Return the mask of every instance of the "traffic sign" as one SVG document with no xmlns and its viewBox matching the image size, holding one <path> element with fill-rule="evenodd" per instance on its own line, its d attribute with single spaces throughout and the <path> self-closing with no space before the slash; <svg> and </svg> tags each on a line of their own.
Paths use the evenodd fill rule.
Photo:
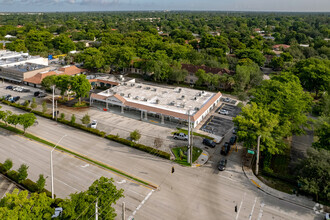
<svg viewBox="0 0 330 220">
<path fill-rule="evenodd" d="M 251 154 L 255 154 L 255 151 L 253 150 L 248 150 L 248 153 Z"/>
</svg>

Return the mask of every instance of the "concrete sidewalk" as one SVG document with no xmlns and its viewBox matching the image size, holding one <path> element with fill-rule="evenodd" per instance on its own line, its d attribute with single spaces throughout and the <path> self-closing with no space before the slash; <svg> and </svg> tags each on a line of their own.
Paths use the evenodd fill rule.
<svg viewBox="0 0 330 220">
<path fill-rule="evenodd" d="M 292 195 L 288 194 L 277 190 L 270 187 L 265 184 L 255 176 L 252 170 L 248 167 L 243 165 L 242 169 L 245 175 L 251 182 L 254 185 L 259 189 L 267 194 L 277 198 L 297 205 L 302 206 L 309 209 L 313 209 L 315 207 L 316 203 L 311 199 L 304 196 L 298 195 L 300 196 Z"/>
</svg>

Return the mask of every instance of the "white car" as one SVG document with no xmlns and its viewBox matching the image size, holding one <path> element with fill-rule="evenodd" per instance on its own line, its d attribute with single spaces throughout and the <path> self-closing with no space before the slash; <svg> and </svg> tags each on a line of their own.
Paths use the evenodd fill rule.
<svg viewBox="0 0 330 220">
<path fill-rule="evenodd" d="M 229 113 L 227 110 L 221 109 L 220 110 L 218 113 L 224 115 L 228 115 Z"/>
<path fill-rule="evenodd" d="M 97 127 L 97 120 L 93 120 L 91 124 L 91 128 L 92 128 L 96 129 Z"/>
</svg>

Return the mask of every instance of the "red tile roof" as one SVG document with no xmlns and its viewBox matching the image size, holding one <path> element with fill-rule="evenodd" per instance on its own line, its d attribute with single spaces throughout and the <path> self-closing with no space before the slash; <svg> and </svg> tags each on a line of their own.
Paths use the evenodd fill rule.
<svg viewBox="0 0 330 220">
<path fill-rule="evenodd" d="M 274 45 L 273 48 L 278 48 L 283 47 L 285 49 L 290 47 L 290 45 L 282 44 L 276 44 L 278 45 Z"/>
<path fill-rule="evenodd" d="M 74 66 L 64 67 L 63 67 L 58 70 L 64 72 L 61 74 L 69 75 L 73 75 L 78 74 L 83 72 L 87 72 L 86 71 L 85 69 L 81 69 L 73 65 Z"/>
<path fill-rule="evenodd" d="M 91 98 L 102 100 L 104 100 L 108 97 L 100 95 L 93 93 L 91 94 Z"/>
<path fill-rule="evenodd" d="M 32 77 L 25 79 L 23 80 L 26 82 L 35 84 L 40 85 L 43 79 L 48 76 L 52 75 L 56 75 L 57 73 L 55 71 L 52 71 L 44 73 L 39 73 L 35 75 Z"/>
<path fill-rule="evenodd" d="M 99 79 L 90 79 L 88 80 L 91 84 L 91 82 L 101 82 L 107 84 L 116 85 L 120 85 L 118 84 L 120 83 L 111 81 Z"/>
</svg>

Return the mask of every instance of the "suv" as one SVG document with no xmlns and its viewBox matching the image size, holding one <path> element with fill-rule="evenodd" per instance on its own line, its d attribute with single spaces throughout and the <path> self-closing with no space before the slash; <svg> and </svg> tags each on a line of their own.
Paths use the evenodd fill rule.
<svg viewBox="0 0 330 220">
<path fill-rule="evenodd" d="M 188 135 L 187 135 L 183 133 L 174 133 L 173 137 L 174 139 L 183 140 L 187 141 L 188 139 Z"/>
<path fill-rule="evenodd" d="M 97 127 L 97 120 L 93 120 L 91 124 L 91 128 L 92 128 L 96 129 Z"/>
<path fill-rule="evenodd" d="M 232 136 L 230 139 L 230 143 L 229 141 L 230 145 L 236 144 L 235 143 L 237 139 L 237 136 L 233 135 L 235 136 Z"/>
<path fill-rule="evenodd" d="M 12 91 L 13 87 L 14 86 L 7 86 L 6 89 L 11 89 Z"/>
<path fill-rule="evenodd" d="M 228 142 L 224 142 L 226 143 L 222 146 L 220 154 L 221 153 L 222 155 L 226 155 L 225 156 L 229 153 L 231 146 Z"/>
<path fill-rule="evenodd" d="M 207 146 L 211 147 L 212 148 L 216 147 L 216 143 L 213 141 L 209 139 L 205 138 L 204 138 L 202 143 Z"/>
<path fill-rule="evenodd" d="M 232 100 L 230 98 L 226 97 L 226 99 L 225 97 L 223 101 L 226 102 L 230 102 Z"/>
</svg>

